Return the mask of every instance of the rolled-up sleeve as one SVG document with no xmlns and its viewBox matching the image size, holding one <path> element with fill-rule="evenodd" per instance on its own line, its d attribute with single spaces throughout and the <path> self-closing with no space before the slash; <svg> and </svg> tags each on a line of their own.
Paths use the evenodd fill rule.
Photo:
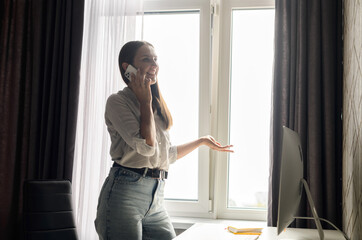
<svg viewBox="0 0 362 240">
<path fill-rule="evenodd" d="M 171 146 L 169 149 L 169 163 L 172 164 L 172 163 L 176 162 L 177 158 L 177 146 Z"/>
<path fill-rule="evenodd" d="M 157 145 L 155 147 L 147 144 L 145 139 L 134 137 L 132 141 L 135 147 L 133 148 L 137 151 L 136 152 L 144 156 L 152 156 L 155 154 Z M 132 146 L 131 144 L 130 146 Z"/>
<path fill-rule="evenodd" d="M 135 111 L 127 104 L 127 100 L 122 97 L 118 95 L 114 94 L 109 97 L 106 104 L 106 108 L 105 115 L 106 121 L 109 121 L 107 125 L 115 130 L 127 144 L 139 154 L 145 156 L 153 156 L 156 151 L 156 147 L 148 145 L 145 139 L 141 137 L 140 130 L 140 120 Z"/>
</svg>

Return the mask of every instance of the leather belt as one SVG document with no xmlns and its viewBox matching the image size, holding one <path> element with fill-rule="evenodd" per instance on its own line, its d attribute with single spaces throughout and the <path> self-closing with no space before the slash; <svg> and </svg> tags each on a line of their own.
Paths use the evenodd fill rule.
<svg viewBox="0 0 362 240">
<path fill-rule="evenodd" d="M 119 163 L 114 162 L 113 165 L 113 167 L 121 167 L 123 168 L 139 174 L 143 176 L 145 176 L 157 179 L 167 179 L 168 175 L 168 172 L 160 169 L 141 168 L 132 168 L 123 166 L 118 164 Z"/>
</svg>

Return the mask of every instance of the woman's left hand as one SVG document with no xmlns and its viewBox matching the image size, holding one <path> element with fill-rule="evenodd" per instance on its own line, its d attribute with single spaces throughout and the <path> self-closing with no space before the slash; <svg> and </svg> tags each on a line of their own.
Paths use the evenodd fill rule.
<svg viewBox="0 0 362 240">
<path fill-rule="evenodd" d="M 203 143 L 203 145 L 205 145 L 214 150 L 224 152 L 234 152 L 231 148 L 234 146 L 232 145 L 222 145 L 211 136 L 210 135 L 206 135 L 208 136 L 201 137 L 201 139 Z"/>
<path fill-rule="evenodd" d="M 197 148 L 204 145 L 214 150 L 224 152 L 235 152 L 229 148 L 233 147 L 233 145 L 227 145 L 223 146 L 218 142 L 212 137 L 212 136 L 208 135 L 198 139 L 182 145 L 177 146 L 177 159 L 179 159 L 183 157 L 191 152 Z"/>
</svg>

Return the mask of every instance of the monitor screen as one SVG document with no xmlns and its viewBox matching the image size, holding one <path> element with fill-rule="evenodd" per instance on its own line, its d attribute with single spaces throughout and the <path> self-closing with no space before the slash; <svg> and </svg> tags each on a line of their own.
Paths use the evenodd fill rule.
<svg viewBox="0 0 362 240">
<path fill-rule="evenodd" d="M 300 138 L 298 134 L 294 131 L 284 126 L 283 128 L 282 149 L 281 161 L 279 193 L 278 212 L 277 229 L 278 235 L 293 222 L 299 208 L 300 203 L 303 189 L 303 184 L 301 180 L 303 179 L 303 163 L 302 150 Z"/>
</svg>

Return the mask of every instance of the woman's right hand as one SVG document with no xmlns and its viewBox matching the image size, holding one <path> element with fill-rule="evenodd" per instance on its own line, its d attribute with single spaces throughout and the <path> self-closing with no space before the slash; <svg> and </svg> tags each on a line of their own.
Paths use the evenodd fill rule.
<svg viewBox="0 0 362 240">
<path fill-rule="evenodd" d="M 139 68 L 138 67 L 137 73 L 135 76 L 132 72 L 131 77 L 132 80 L 129 82 L 128 86 L 135 94 L 140 104 L 151 104 L 152 100 L 151 85 L 151 81 L 145 77 L 146 73 L 145 69 Z"/>
<path fill-rule="evenodd" d="M 150 146 L 154 146 L 156 137 L 156 130 L 154 120 L 152 104 L 151 81 L 146 78 L 146 72 L 143 68 L 139 68 L 136 75 L 132 74 L 131 77 L 132 80 L 129 82 L 128 86 L 135 94 L 140 104 L 140 115 L 141 113 L 140 122 L 140 132 L 141 136 L 145 139 L 147 144 Z"/>
</svg>

